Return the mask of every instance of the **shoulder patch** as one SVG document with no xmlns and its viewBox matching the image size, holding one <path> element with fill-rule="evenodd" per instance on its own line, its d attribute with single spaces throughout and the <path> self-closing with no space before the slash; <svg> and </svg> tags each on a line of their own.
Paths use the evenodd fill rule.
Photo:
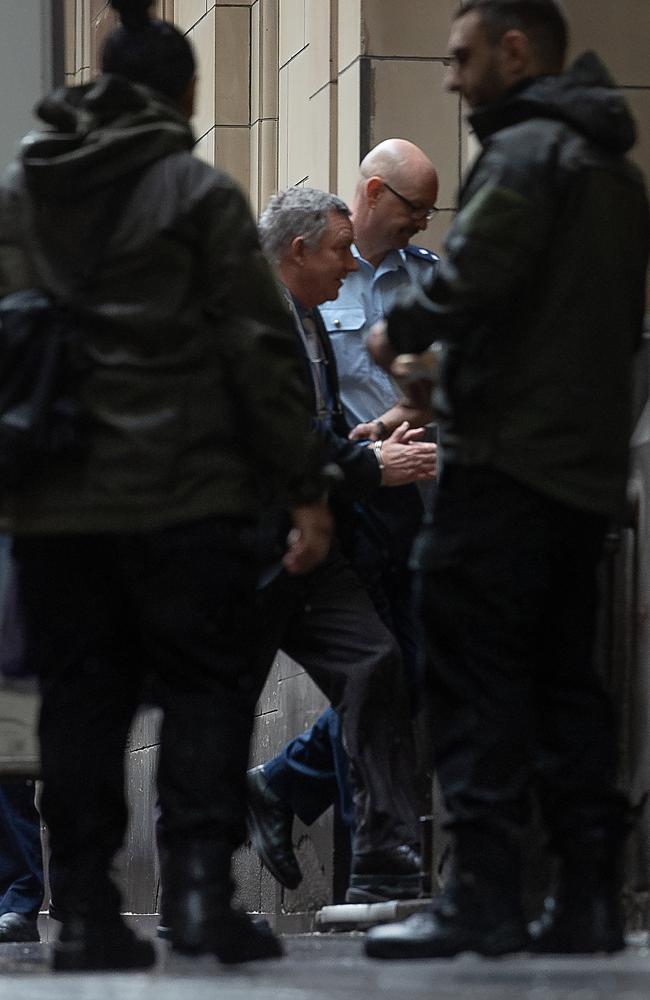
<svg viewBox="0 0 650 1000">
<path fill-rule="evenodd" d="M 420 247 L 409 243 L 404 249 L 404 253 L 409 254 L 417 259 L 429 261 L 434 263 L 439 261 L 439 256 L 433 252 L 426 248 Z"/>
</svg>

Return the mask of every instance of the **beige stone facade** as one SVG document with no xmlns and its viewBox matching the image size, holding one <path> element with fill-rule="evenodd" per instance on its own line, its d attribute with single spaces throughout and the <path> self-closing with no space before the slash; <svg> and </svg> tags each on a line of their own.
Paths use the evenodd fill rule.
<svg viewBox="0 0 650 1000">
<path fill-rule="evenodd" d="M 397 134 L 418 143 L 438 165 L 441 177 L 440 206 L 442 211 L 422 242 L 438 250 L 452 214 L 457 186 L 473 147 L 456 97 L 443 91 L 444 63 L 450 18 L 458 0 L 156 0 L 157 13 L 177 23 L 193 42 L 199 59 L 199 98 L 195 123 L 199 156 L 230 171 L 249 193 L 254 211 L 259 211 L 276 188 L 302 183 L 335 191 L 345 198 L 350 198 L 360 156 L 382 139 Z M 573 55 L 591 46 L 603 56 L 620 86 L 624 88 L 640 125 L 640 141 L 634 155 L 650 173 L 650 4 L 645 0 L 564 0 L 573 35 Z M 106 0 L 66 0 L 66 63 L 70 79 L 85 80 L 96 71 L 98 49 L 105 31 L 115 22 Z"/>
</svg>

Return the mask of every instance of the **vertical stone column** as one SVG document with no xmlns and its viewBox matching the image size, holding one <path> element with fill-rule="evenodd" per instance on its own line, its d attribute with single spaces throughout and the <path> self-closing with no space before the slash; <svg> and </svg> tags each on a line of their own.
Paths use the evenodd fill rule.
<svg viewBox="0 0 650 1000">
<path fill-rule="evenodd" d="M 327 189 L 331 188 L 334 172 L 333 163 L 336 147 L 332 122 L 336 115 L 335 87 L 336 81 L 333 75 L 334 49 L 336 35 L 337 5 L 330 0 L 280 0 L 279 11 L 279 112 L 278 183 L 281 188 L 293 184 L 304 184 Z"/>
<path fill-rule="evenodd" d="M 215 16 L 214 81 L 215 103 L 215 162 L 237 179 L 247 192 L 250 184 L 251 58 L 251 11 L 250 0 L 234 4 L 229 2 L 217 2 L 214 12 Z"/>
<path fill-rule="evenodd" d="M 196 153 L 210 164 L 220 166 L 231 174 L 247 190 L 249 185 L 250 163 L 249 138 L 250 114 L 250 1 L 224 3 L 211 0 L 175 0 L 173 15 L 175 22 L 187 35 L 195 50 L 198 64 L 198 80 L 197 99 L 193 124 L 198 141 Z"/>
<path fill-rule="evenodd" d="M 278 188 L 279 69 L 279 57 L 278 38 L 279 16 L 278 0 L 255 0 L 251 8 L 251 88 L 250 171 L 250 196 L 254 214 L 259 214 L 270 196 Z"/>
<path fill-rule="evenodd" d="M 362 154 L 362 113 L 361 103 L 362 81 L 362 61 L 361 0 L 338 0 L 338 35 L 336 47 L 337 55 L 337 94 L 338 98 L 337 135 L 336 193 L 347 200 L 353 193 L 357 170 Z"/>
</svg>

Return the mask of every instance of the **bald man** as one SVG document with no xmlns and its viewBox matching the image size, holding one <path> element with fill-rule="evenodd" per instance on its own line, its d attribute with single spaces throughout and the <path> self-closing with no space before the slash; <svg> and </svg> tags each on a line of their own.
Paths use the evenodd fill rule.
<svg viewBox="0 0 650 1000">
<path fill-rule="evenodd" d="M 365 347 L 366 332 L 389 312 L 399 294 L 408 286 L 429 287 L 436 272 L 439 258 L 429 250 L 410 243 L 418 233 L 425 230 L 434 213 L 440 183 L 433 163 L 419 147 L 406 139 L 388 138 L 370 151 L 361 163 L 352 203 L 352 220 L 356 239 L 352 249 L 358 269 L 348 275 L 335 301 L 323 303 L 320 309 L 338 365 L 341 399 L 353 439 L 384 440 L 404 419 L 416 427 L 433 419 L 427 392 L 423 405 L 406 398 L 387 373 L 372 360 Z M 419 490 L 413 484 L 378 496 L 360 511 L 358 529 L 351 541 L 350 557 L 374 599 L 380 613 L 397 638 L 414 695 L 416 687 L 416 648 L 408 558 L 423 512 Z"/>
<path fill-rule="evenodd" d="M 352 203 L 352 218 L 355 235 L 353 250 L 359 268 L 347 278 L 336 300 L 319 308 L 334 348 L 339 371 L 341 396 L 348 422 L 354 429 L 353 438 L 383 439 L 405 419 L 415 426 L 431 420 L 431 411 L 428 406 L 416 406 L 406 399 L 387 374 L 374 363 L 365 349 L 365 336 L 371 326 L 390 311 L 398 294 L 409 285 L 429 287 L 436 272 L 439 259 L 432 252 L 409 242 L 420 232 L 424 231 L 434 214 L 439 185 L 437 172 L 432 162 L 420 148 L 405 139 L 392 138 L 379 143 L 362 161 Z"/>
<path fill-rule="evenodd" d="M 439 261 L 431 251 L 412 245 L 409 240 L 429 225 L 438 192 L 438 177 L 432 162 L 415 144 L 402 139 L 389 139 L 379 144 L 362 160 L 352 205 L 355 242 L 351 248 L 358 267 L 347 274 L 336 300 L 319 306 L 336 356 L 341 402 L 354 439 L 382 440 L 404 420 L 419 426 L 432 418 L 429 407 L 417 406 L 403 397 L 387 374 L 371 360 L 364 347 L 365 333 L 390 310 L 399 292 L 410 285 L 429 286 Z M 300 876 L 298 864 L 290 845 L 294 814 L 309 825 L 337 799 L 343 819 L 353 831 L 353 809 L 347 777 L 348 761 L 342 744 L 340 721 L 334 710 L 328 708 L 311 729 L 291 741 L 278 755 L 249 774 L 250 808 L 254 811 L 253 842 L 273 873 L 284 885 L 292 887 Z M 398 640 L 415 707 L 417 700 L 415 629 L 407 557 L 422 517 L 422 501 L 415 485 L 375 491 L 372 504 L 357 504 L 357 522 L 347 539 L 348 554 L 367 588 L 379 615 Z M 407 857 L 389 858 L 384 871 L 371 875 L 352 871 L 347 897 L 348 902 L 369 902 L 418 894 L 417 867 L 408 868 Z"/>
</svg>

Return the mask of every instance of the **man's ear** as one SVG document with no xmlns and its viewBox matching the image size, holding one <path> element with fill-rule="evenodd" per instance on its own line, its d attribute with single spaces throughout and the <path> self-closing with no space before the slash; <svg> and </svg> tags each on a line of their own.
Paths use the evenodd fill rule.
<svg viewBox="0 0 650 1000">
<path fill-rule="evenodd" d="M 297 266 L 303 266 L 306 253 L 306 246 L 304 237 L 298 236 L 292 240 L 288 251 L 287 256 L 292 263 Z"/>
<path fill-rule="evenodd" d="M 381 178 L 377 176 L 374 176 L 366 180 L 366 194 L 368 205 L 371 209 L 375 207 L 381 194 L 384 189 L 384 183 Z"/>
<path fill-rule="evenodd" d="M 533 52 L 528 37 L 521 31 L 517 29 L 511 29 L 504 34 L 500 41 L 502 60 L 502 68 L 508 75 L 513 83 L 530 75 L 535 61 Z"/>
</svg>

